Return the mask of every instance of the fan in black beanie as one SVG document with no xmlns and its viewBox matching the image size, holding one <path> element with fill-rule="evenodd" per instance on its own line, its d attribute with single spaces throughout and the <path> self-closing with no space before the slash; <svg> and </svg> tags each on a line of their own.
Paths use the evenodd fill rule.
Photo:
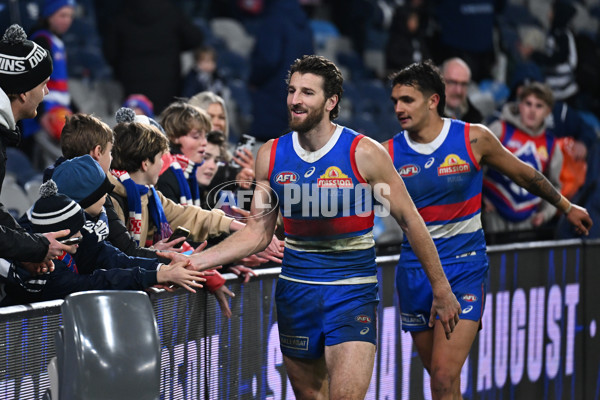
<svg viewBox="0 0 600 400">
<path fill-rule="evenodd" d="M 52 71 L 52 60 L 47 51 L 37 44 L 27 39 L 25 32 L 20 26 L 15 24 L 9 27 L 0 40 L 0 190 L 5 177 L 6 165 L 6 147 L 18 144 L 22 136 L 16 124 L 19 120 L 36 117 L 38 106 L 48 92 L 46 84 Z M 64 232 L 50 232 L 43 234 L 30 234 L 21 228 L 7 211 L 0 209 L 0 259 L 31 263 L 31 271 L 45 272 L 52 267 L 51 260 L 67 250 L 72 251 L 72 248 L 59 243 L 54 237 L 64 236 Z"/>
<path fill-rule="evenodd" d="M 58 231 L 64 229 L 70 229 L 70 233 L 67 238 L 79 233 L 85 222 L 85 218 L 83 210 L 79 204 L 65 195 L 59 193 L 56 185 L 53 180 L 49 180 L 40 186 L 40 197 L 27 212 L 27 217 L 31 225 L 33 231 L 37 233 L 42 233 Z"/>
</svg>

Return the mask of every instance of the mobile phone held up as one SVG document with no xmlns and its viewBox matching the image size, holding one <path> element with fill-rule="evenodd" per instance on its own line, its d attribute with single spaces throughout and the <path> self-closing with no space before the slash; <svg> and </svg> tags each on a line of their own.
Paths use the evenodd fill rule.
<svg viewBox="0 0 600 400">
<path fill-rule="evenodd" d="M 186 238 L 190 235 L 190 231 L 184 227 L 178 226 L 168 239 L 169 242 L 182 237 Z M 184 241 L 182 241 L 172 246 L 175 248 L 181 248 L 181 245 L 182 247 Z"/>
<path fill-rule="evenodd" d="M 254 146 L 256 142 L 256 138 L 252 136 L 244 134 L 240 139 L 234 151 L 233 155 L 236 156 L 239 152 L 245 148 L 246 148 L 251 151 L 252 151 Z M 232 160 L 231 165 L 236 168 L 240 168 L 240 167 L 236 162 Z"/>
<path fill-rule="evenodd" d="M 83 239 L 83 236 L 80 236 L 76 237 L 71 237 L 67 239 L 62 240 L 58 241 L 62 244 L 69 245 L 79 244 Z"/>
</svg>

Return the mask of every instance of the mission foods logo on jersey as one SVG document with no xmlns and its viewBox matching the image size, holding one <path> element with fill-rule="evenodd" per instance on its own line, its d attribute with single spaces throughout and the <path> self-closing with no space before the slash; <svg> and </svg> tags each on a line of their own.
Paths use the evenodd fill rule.
<svg viewBox="0 0 600 400">
<path fill-rule="evenodd" d="M 331 166 L 326 170 L 324 174 L 319 177 L 317 181 L 318 188 L 352 188 L 353 184 L 352 179 L 346 175 L 342 173 L 341 169 L 335 166 Z"/>
<path fill-rule="evenodd" d="M 470 165 L 466 161 L 462 160 L 459 156 L 454 154 L 451 154 L 446 157 L 444 161 L 438 168 L 438 176 L 443 176 L 455 174 L 466 173 L 470 172 Z"/>
</svg>

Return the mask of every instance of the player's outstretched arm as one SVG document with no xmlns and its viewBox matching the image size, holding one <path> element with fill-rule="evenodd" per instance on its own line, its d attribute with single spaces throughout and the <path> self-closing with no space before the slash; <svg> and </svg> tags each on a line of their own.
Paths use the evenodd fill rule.
<svg viewBox="0 0 600 400">
<path fill-rule="evenodd" d="M 481 164 L 485 164 L 497 170 L 531 193 L 544 199 L 566 214 L 568 220 L 574 227 L 577 233 L 587 235 L 592 225 L 592 221 L 586 209 L 571 203 L 560 193 L 544 175 L 519 159 L 515 155 L 505 148 L 495 135 L 485 126 L 477 124 L 470 127 L 470 143 L 474 156 Z"/>
<path fill-rule="evenodd" d="M 218 244 L 200 253 L 191 255 L 192 268 L 201 270 L 219 265 L 227 264 L 264 250 L 270 244 L 272 240 L 277 218 L 276 199 L 274 194 L 270 189 L 268 178 L 269 161 L 271 146 L 273 141 L 269 141 L 259 149 L 256 162 L 256 186 L 251 206 L 251 215 L 248 219 L 245 226 Z"/>
<path fill-rule="evenodd" d="M 450 287 L 449 283 L 442 268 L 437 251 L 423 220 L 416 208 L 401 178 L 393 166 L 390 156 L 381 145 L 368 138 L 363 138 L 357 147 L 356 154 L 356 161 L 359 172 L 371 186 L 375 195 L 401 226 L 415 253 L 419 259 L 431 283 L 434 297 L 429 323 L 432 327 L 436 317 L 440 319 L 448 338 L 459 320 L 460 306 Z"/>
</svg>

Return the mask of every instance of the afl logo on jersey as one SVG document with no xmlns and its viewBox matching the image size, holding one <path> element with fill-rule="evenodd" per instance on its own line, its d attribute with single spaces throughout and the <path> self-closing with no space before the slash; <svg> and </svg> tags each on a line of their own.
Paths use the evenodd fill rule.
<svg viewBox="0 0 600 400">
<path fill-rule="evenodd" d="M 461 159 L 458 155 L 454 154 L 449 154 L 445 159 L 443 163 L 438 167 L 438 176 L 443 176 L 457 174 L 466 173 L 470 172 L 470 165 L 465 161 Z"/>
<path fill-rule="evenodd" d="M 411 177 L 416 175 L 420 172 L 421 168 L 417 165 L 413 164 L 409 164 L 401 167 L 397 170 L 402 178 L 406 178 Z"/>
<path fill-rule="evenodd" d="M 466 294 L 462 296 L 462 299 L 467 302 L 473 302 L 477 301 L 477 296 L 473 294 Z"/>
<path fill-rule="evenodd" d="M 355 319 L 357 322 L 364 323 L 371 323 L 371 319 L 369 316 L 362 314 L 357 316 L 356 315 Z"/>
<path fill-rule="evenodd" d="M 283 185 L 297 182 L 298 180 L 298 176 L 296 173 L 288 171 L 285 171 L 281 172 L 275 176 L 275 182 Z"/>
</svg>

